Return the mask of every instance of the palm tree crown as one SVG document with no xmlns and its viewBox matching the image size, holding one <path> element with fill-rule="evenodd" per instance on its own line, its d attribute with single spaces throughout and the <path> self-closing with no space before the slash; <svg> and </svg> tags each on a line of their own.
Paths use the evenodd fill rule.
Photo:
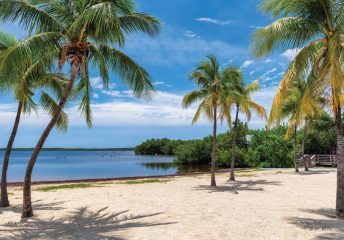
<svg viewBox="0 0 344 240">
<path fill-rule="evenodd" d="M 68 0 L 55 0 L 51 1 L 39 0 L 26 1 L 18 0 L 2 0 L 0 4 L 0 20 L 5 21 L 17 21 L 23 26 L 39 32 L 22 44 L 28 46 L 25 52 L 18 48 L 7 56 L 1 65 L 5 67 L 14 63 L 24 64 L 32 54 L 40 56 L 50 55 L 58 57 L 60 71 L 66 61 L 75 66 L 76 74 L 82 73 L 78 88 L 84 90 L 79 97 L 82 99 L 80 108 L 86 114 L 87 124 L 91 125 L 91 112 L 89 105 L 92 90 L 87 72 L 90 66 L 97 68 L 106 87 L 109 81 L 111 72 L 115 73 L 133 90 L 133 94 L 138 97 L 149 97 L 153 89 L 149 74 L 132 59 L 124 53 L 116 48 L 124 45 L 126 33 L 143 32 L 152 36 L 159 32 L 160 25 L 158 20 L 146 14 L 135 12 L 135 4 L 128 0 L 105 1 L 99 0 L 84 0 L 80 1 Z"/>
<path fill-rule="evenodd" d="M 30 30 L 38 33 L 17 46 L 6 54 L 0 63 L 0 72 L 9 71 L 10 67 L 16 64 L 26 65 L 32 56 L 48 56 L 58 60 L 58 69 L 61 71 L 65 69 L 64 64 L 69 63 L 70 78 L 50 121 L 38 141 L 26 168 L 23 191 L 23 204 L 22 217 L 29 217 L 33 216 L 31 200 L 31 181 L 32 171 L 38 156 L 46 140 L 59 118 L 66 103 L 71 96 L 79 100 L 79 108 L 85 116 L 87 124 L 91 127 L 92 121 L 90 102 L 92 90 L 89 77 L 89 67 L 97 68 L 106 87 L 109 81 L 111 72 L 115 73 L 133 90 L 133 94 L 138 97 L 149 97 L 154 88 L 150 81 L 150 75 L 131 58 L 117 48 L 124 46 L 126 33 L 142 32 L 152 36 L 159 31 L 160 25 L 158 20 L 146 14 L 135 12 L 135 4 L 130 0 L 54 0 L 50 1 L 42 0 L 25 1 L 21 0 L 2 0 L 0 4 L 0 21 L 17 21 L 22 25 Z"/>
<path fill-rule="evenodd" d="M 292 86 L 294 80 L 300 77 L 307 78 L 312 86 L 312 91 L 316 92 L 319 96 L 326 92 L 330 99 L 329 103 L 335 119 L 335 123 L 337 142 L 337 169 L 338 171 L 336 216 L 344 220 L 344 147 L 343 130 L 341 116 L 342 113 L 340 97 L 344 86 L 344 76 L 342 67 L 343 63 L 344 8 L 343 0 L 262 0 L 261 9 L 265 12 L 269 13 L 275 18 L 280 18 L 265 28 L 259 30 L 254 34 L 253 41 L 253 48 L 256 56 L 259 57 L 265 56 L 275 50 L 281 50 L 289 48 L 297 48 L 301 50 L 290 64 L 281 82 L 278 90 L 279 98 L 275 98 L 274 104 L 281 105 L 288 91 Z"/>
<path fill-rule="evenodd" d="M 192 121 L 193 124 L 198 121 L 203 112 L 212 122 L 214 116 L 213 113 L 214 108 L 220 106 L 221 109 L 225 109 L 222 114 L 230 118 L 230 113 L 227 106 L 226 99 L 226 95 L 228 91 L 229 85 L 228 78 L 223 77 L 225 71 L 221 71 L 219 63 L 215 56 L 209 55 L 206 61 L 201 62 L 197 68 L 190 74 L 190 79 L 195 81 L 195 82 L 200 88 L 199 90 L 195 90 L 185 95 L 182 102 L 182 107 L 187 108 L 198 101 L 202 101 L 201 102 Z"/>
<path fill-rule="evenodd" d="M 295 58 L 290 64 L 281 82 L 279 89 L 282 98 L 287 89 L 292 86 L 294 80 L 299 77 L 306 77 L 310 71 L 310 80 L 316 82 L 313 87 L 313 90 L 323 91 L 326 87 L 331 87 L 332 101 L 330 101 L 333 111 L 336 115 L 340 106 L 339 97 L 344 83 L 343 73 L 341 67 L 343 50 L 344 18 L 344 4 L 339 0 L 310 0 L 306 1 L 292 0 L 263 0 L 261 4 L 261 8 L 264 12 L 271 13 L 273 17 L 280 18 L 265 28 L 259 30 L 254 34 L 253 41 L 254 54 L 258 57 L 266 56 L 275 50 L 281 50 L 291 48 L 296 48 L 301 49 Z M 316 81 L 318 79 L 322 80 Z"/>
</svg>

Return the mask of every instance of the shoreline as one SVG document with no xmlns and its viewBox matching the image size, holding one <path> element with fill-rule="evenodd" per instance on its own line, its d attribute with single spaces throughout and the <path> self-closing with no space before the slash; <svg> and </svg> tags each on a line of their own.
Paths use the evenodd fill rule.
<svg viewBox="0 0 344 240">
<path fill-rule="evenodd" d="M 135 148 L 42 148 L 41 152 L 42 151 L 44 152 L 55 151 L 94 151 L 118 151 L 116 152 L 123 151 L 134 151 Z M 32 151 L 35 149 L 33 148 L 13 148 L 12 151 Z M 0 148 L 0 151 L 4 151 L 7 149 L 5 148 Z"/>
<path fill-rule="evenodd" d="M 62 180 L 58 180 L 36 181 L 32 181 L 30 185 L 43 185 L 58 184 L 81 183 L 107 182 L 116 181 L 138 180 L 143 179 L 166 178 L 176 177 L 191 176 L 210 174 L 210 171 L 198 171 L 200 172 L 184 173 L 173 174 L 163 175 L 157 175 L 139 176 L 123 177 L 101 178 L 90 178 L 80 179 Z M 236 172 L 241 171 L 257 171 L 284 170 L 290 168 L 236 168 L 235 170 Z M 21 187 L 23 184 L 23 182 L 17 182 L 9 182 L 6 184 L 10 187 Z M 230 169 L 224 168 L 226 169 L 220 169 L 216 170 L 216 174 L 229 173 Z M 330 170 L 336 170 L 336 168 L 328 167 L 323 168 Z M 317 167 L 313 169 L 324 169 L 320 167 Z M 300 174 L 303 175 L 302 171 Z M 312 172 L 312 170 L 309 171 Z"/>
<path fill-rule="evenodd" d="M 144 179 L 162 178 L 166 178 L 184 176 L 190 176 L 206 174 L 210 174 L 210 171 L 206 171 L 204 172 L 182 173 L 178 174 L 160 175 L 141 176 L 123 177 L 105 178 L 83 179 L 67 180 L 63 180 L 41 181 L 32 181 L 31 185 L 42 185 L 59 184 L 80 183 L 104 182 L 119 181 L 135 180 Z M 23 182 L 9 182 L 7 183 L 9 187 L 21 187 L 23 184 Z M 229 169 L 220 169 L 215 172 L 219 174 L 229 172 Z M 236 169 L 239 170 L 250 170 L 250 168 L 246 168 L 248 169 Z"/>
</svg>

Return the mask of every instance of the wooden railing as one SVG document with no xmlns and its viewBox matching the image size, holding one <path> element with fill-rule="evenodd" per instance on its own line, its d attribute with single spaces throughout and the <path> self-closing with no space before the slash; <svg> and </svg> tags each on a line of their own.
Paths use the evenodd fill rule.
<svg viewBox="0 0 344 240">
<path fill-rule="evenodd" d="M 323 154 L 315 155 L 311 155 L 307 154 L 306 156 L 305 154 L 305 160 L 309 167 L 320 166 L 336 166 L 337 162 L 336 161 L 336 155 L 327 155 Z M 301 157 L 299 160 L 299 162 L 302 166 L 304 164 Z"/>
</svg>

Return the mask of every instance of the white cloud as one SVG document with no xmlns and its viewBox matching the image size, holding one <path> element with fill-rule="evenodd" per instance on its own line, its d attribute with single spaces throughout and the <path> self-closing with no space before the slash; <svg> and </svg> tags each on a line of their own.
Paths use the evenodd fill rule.
<svg viewBox="0 0 344 240">
<path fill-rule="evenodd" d="M 252 71 L 248 74 L 251 76 L 256 72 L 254 71 Z"/>
<path fill-rule="evenodd" d="M 162 66 L 172 66 L 179 65 L 184 66 L 187 64 L 195 64 L 209 54 L 213 54 L 222 59 L 229 59 L 235 56 L 247 56 L 247 49 L 243 47 L 238 47 L 220 40 L 211 40 L 198 37 L 192 38 L 178 37 L 177 32 L 167 32 L 169 33 L 162 34 L 158 37 L 153 39 L 144 37 L 138 38 L 131 38 L 126 45 L 126 52 L 130 55 L 135 55 L 139 54 L 136 59 L 147 63 Z"/>
<path fill-rule="evenodd" d="M 270 112 L 272 103 L 277 89 L 277 87 L 273 86 L 275 87 L 269 87 L 260 89 L 259 91 L 253 94 L 252 95 L 252 99 L 256 102 L 264 107 L 268 117 Z M 261 119 L 255 114 L 254 113 L 251 120 L 248 125 L 252 128 L 261 128 L 265 127 L 266 123 L 266 119 Z"/>
<path fill-rule="evenodd" d="M 151 102 L 137 101 L 128 102 L 117 98 L 114 101 L 103 103 L 92 104 L 92 108 L 94 123 L 95 126 L 113 126 L 132 125 L 132 124 L 141 126 L 158 125 L 167 126 L 190 125 L 193 117 L 196 111 L 196 104 L 188 109 L 184 109 L 180 106 L 183 96 L 184 95 L 158 91 L 153 96 Z M 75 107 L 67 111 L 71 115 L 70 119 L 75 123 L 82 122 L 82 119 L 77 112 Z M 119 94 L 121 96 L 126 94 L 128 95 L 132 94 L 132 91 L 124 91 Z M 209 124 L 206 119 L 201 119 L 200 124 Z"/>
<path fill-rule="evenodd" d="M 259 79 L 263 82 L 267 82 L 273 80 L 274 80 L 278 77 L 276 76 L 272 77 L 266 76 L 262 77 Z"/>
<path fill-rule="evenodd" d="M 256 29 L 261 29 L 266 27 L 258 26 L 251 25 L 250 27 Z"/>
<path fill-rule="evenodd" d="M 273 68 L 267 71 L 262 75 L 258 78 L 263 82 L 267 82 L 275 79 L 279 76 L 281 75 L 277 74 L 275 72 L 279 69 L 275 68 Z M 272 73 L 273 75 L 272 77 L 271 75 Z"/>
<path fill-rule="evenodd" d="M 190 30 L 188 30 L 184 32 L 184 36 L 188 38 L 194 38 L 198 36 L 197 34 Z"/>
<path fill-rule="evenodd" d="M 90 81 L 92 88 L 97 89 L 102 89 L 104 88 L 103 81 L 101 77 L 92 77 L 94 78 L 90 78 Z M 117 86 L 116 83 L 111 83 L 107 85 L 110 90 L 116 87 Z"/>
<path fill-rule="evenodd" d="M 243 69 L 247 68 L 248 66 L 254 63 L 254 61 L 252 60 L 246 60 L 241 66 L 240 68 Z"/>
<path fill-rule="evenodd" d="M 273 68 L 271 69 L 266 72 L 266 74 L 270 74 L 275 72 L 279 69 L 275 68 Z"/>
<path fill-rule="evenodd" d="M 301 50 L 302 49 L 296 48 L 292 49 L 289 49 L 282 53 L 281 56 L 282 56 L 286 58 L 290 61 L 294 59 Z"/>
<path fill-rule="evenodd" d="M 104 93 L 114 97 L 113 101 L 101 103 L 95 103 L 91 105 L 92 109 L 94 126 L 129 126 L 127 125 L 144 126 L 160 125 L 163 126 L 189 126 L 196 111 L 197 104 L 194 105 L 187 109 L 183 109 L 181 105 L 183 94 L 177 94 L 159 91 L 155 92 L 152 98 L 152 101 L 129 100 L 123 97 L 132 97 L 132 91 L 128 90 L 129 91 L 108 91 Z M 47 124 L 50 118 L 44 111 L 40 109 L 37 116 L 33 114 L 30 116 L 23 116 L 21 123 L 22 126 L 28 126 L 41 127 Z M 0 118 L 3 119 L 2 124 L 2 128 L 8 128 L 12 126 L 15 115 L 16 108 L 16 104 L 0 104 L 0 109 L 6 109 L 6 111 L 0 111 Z M 71 127 L 76 126 L 85 126 L 85 122 L 83 118 L 80 114 L 76 105 L 65 110 L 69 117 Z M 202 118 L 198 124 L 209 124 L 206 118 Z"/>
<path fill-rule="evenodd" d="M 119 91 L 113 91 L 107 90 L 103 90 L 102 93 L 109 96 L 114 97 L 120 97 L 121 96 L 121 92 Z"/>
<path fill-rule="evenodd" d="M 272 60 L 268 58 L 269 59 L 267 59 L 263 62 L 268 63 L 272 62 Z"/>
<path fill-rule="evenodd" d="M 204 22 L 218 25 L 225 26 L 223 25 L 228 25 L 234 22 L 234 21 L 229 20 L 223 21 L 220 20 L 207 17 L 201 17 L 203 18 L 199 18 L 195 19 L 195 21 Z"/>
<path fill-rule="evenodd" d="M 102 79 L 99 77 L 92 77 L 94 78 L 90 78 L 90 81 L 92 88 L 96 89 L 100 89 L 104 87 L 103 86 Z"/>
<path fill-rule="evenodd" d="M 113 91 L 112 94 L 116 96 L 113 101 L 92 104 L 93 122 L 95 127 L 100 126 L 110 127 L 113 126 L 128 126 L 132 125 L 139 126 L 190 126 L 193 117 L 197 108 L 197 103 L 187 109 L 183 109 L 180 105 L 184 94 L 178 94 L 160 91 L 157 91 L 153 96 L 152 101 L 147 102 L 136 100 L 126 100 L 123 96 L 132 97 L 132 90 L 117 92 Z M 253 94 L 252 98 L 267 109 L 268 114 L 277 87 L 262 88 L 259 92 Z M 21 125 L 31 127 L 41 127 L 47 124 L 50 118 L 44 111 L 39 110 L 37 117 L 34 113 L 29 117 L 23 115 Z M 2 128 L 11 128 L 15 116 L 16 104 L 0 104 L 0 109 L 6 109 L 6 111 L 0 111 L 0 118 L 3 119 L 2 124 Z M 77 106 L 64 109 L 69 116 L 70 122 L 70 127 L 77 126 L 86 126 L 83 118 L 80 114 Z M 260 128 L 265 126 L 265 120 L 261 120 L 254 114 L 249 124 L 253 128 Z M 203 125 L 209 125 L 208 120 L 203 116 L 198 124 Z"/>
<path fill-rule="evenodd" d="M 153 85 L 157 86 L 158 85 L 165 85 L 165 82 L 159 81 L 155 82 L 153 82 Z"/>
</svg>

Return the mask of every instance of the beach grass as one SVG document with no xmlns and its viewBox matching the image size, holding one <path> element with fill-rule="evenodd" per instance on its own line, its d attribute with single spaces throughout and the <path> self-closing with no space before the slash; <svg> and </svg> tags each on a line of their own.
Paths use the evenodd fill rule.
<svg viewBox="0 0 344 240">
<path fill-rule="evenodd" d="M 241 169 L 234 171 L 237 173 L 249 173 L 261 171 L 264 171 L 264 169 L 260 168 L 251 168 L 249 169 Z"/>
<path fill-rule="evenodd" d="M 118 182 L 117 184 L 127 184 L 129 185 L 134 184 L 138 184 L 155 183 L 166 183 L 172 180 L 168 180 L 164 179 L 165 180 L 157 179 L 144 179 L 142 180 L 130 180 L 122 182 Z"/>
<path fill-rule="evenodd" d="M 60 185 L 48 186 L 35 189 L 38 191 L 46 192 L 59 190 L 64 189 L 72 189 L 85 188 L 96 187 L 95 185 L 88 183 L 79 183 L 75 184 L 66 184 Z"/>
<path fill-rule="evenodd" d="M 245 173 L 239 174 L 241 173 L 237 174 L 237 176 L 242 177 L 255 177 L 256 175 L 257 174 Z"/>
<path fill-rule="evenodd" d="M 104 185 L 110 184 L 114 184 L 114 182 L 102 182 L 98 183 L 93 183 L 95 184 L 88 183 L 84 183 L 66 184 L 49 186 L 41 187 L 36 189 L 36 191 L 47 192 L 55 191 L 65 189 L 78 189 L 96 187 L 101 187 Z M 141 180 L 130 180 L 126 181 L 116 182 L 116 184 L 127 184 L 129 185 L 134 184 L 138 184 L 157 183 L 166 183 L 172 180 L 163 179 L 165 180 L 155 179 L 145 179 Z"/>
</svg>

